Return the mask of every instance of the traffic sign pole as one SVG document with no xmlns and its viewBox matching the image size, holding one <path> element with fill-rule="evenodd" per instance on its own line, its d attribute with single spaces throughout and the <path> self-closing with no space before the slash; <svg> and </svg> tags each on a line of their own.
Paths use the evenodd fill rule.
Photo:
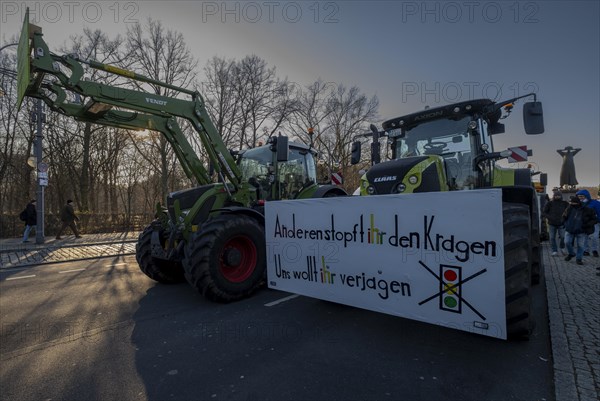
<svg viewBox="0 0 600 401">
<path fill-rule="evenodd" d="M 37 169 L 37 183 L 36 200 L 37 205 L 36 210 L 37 214 L 36 235 L 36 244 L 42 244 L 45 242 L 44 226 L 45 207 L 44 202 L 44 187 L 41 182 L 40 173 L 40 163 L 42 168 L 45 163 L 41 163 L 43 155 L 42 152 L 43 128 L 43 108 L 41 99 L 37 99 L 36 110 L 37 127 L 35 147 L 35 155 L 38 162 Z"/>
</svg>

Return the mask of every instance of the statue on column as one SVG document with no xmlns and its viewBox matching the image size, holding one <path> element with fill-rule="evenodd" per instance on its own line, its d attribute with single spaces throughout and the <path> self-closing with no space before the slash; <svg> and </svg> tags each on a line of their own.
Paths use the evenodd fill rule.
<svg viewBox="0 0 600 401">
<path fill-rule="evenodd" d="M 570 146 L 567 146 L 563 149 L 557 150 L 558 154 L 562 156 L 563 160 L 560 172 L 560 187 L 567 189 L 573 189 L 578 183 L 576 176 L 574 160 L 574 156 L 582 149 L 580 148 L 574 148 Z"/>
</svg>

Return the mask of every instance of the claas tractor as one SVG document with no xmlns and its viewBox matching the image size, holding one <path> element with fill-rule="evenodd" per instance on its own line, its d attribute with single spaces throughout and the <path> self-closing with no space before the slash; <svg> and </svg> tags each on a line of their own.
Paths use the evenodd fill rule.
<svg viewBox="0 0 600 401">
<path fill-rule="evenodd" d="M 484 99 L 467 101 L 425 110 L 385 121 L 380 130 L 372 124 L 371 131 L 372 165 L 361 178 L 360 195 L 403 194 L 495 188 L 502 188 L 503 214 L 506 303 L 509 336 L 513 338 L 528 335 L 530 331 L 531 285 L 539 283 L 543 271 L 540 244 L 540 212 L 530 169 L 520 168 L 514 169 L 502 167 L 496 161 L 509 157 L 514 153 L 510 150 L 494 151 L 492 137 L 505 132 L 504 125 L 500 121 L 512 112 L 515 101 L 533 96 L 534 100 L 523 105 L 524 126 L 527 134 L 536 135 L 544 132 L 542 106 L 534 93 L 500 102 Z M 387 137 L 391 159 L 380 163 L 379 137 Z M 352 147 L 352 163 L 357 165 L 361 157 L 361 141 L 355 141 Z"/>
<path fill-rule="evenodd" d="M 266 270 L 266 248 L 264 230 L 264 203 L 271 201 L 347 195 L 343 189 L 330 185 L 318 186 L 316 173 L 315 150 L 309 145 L 291 143 L 286 135 L 272 136 L 264 146 L 242 151 L 232 151 L 227 148 L 211 120 L 202 97 L 197 91 L 178 87 L 109 65 L 90 60 L 82 60 L 74 55 L 57 55 L 50 52 L 39 27 L 29 24 L 27 10 L 18 48 L 18 108 L 26 95 L 41 100 L 52 110 L 80 121 L 125 129 L 158 131 L 169 142 L 184 172 L 198 186 L 168 194 L 165 205 L 157 205 L 155 219 L 139 236 L 135 257 L 143 273 L 161 283 L 187 282 L 209 299 L 220 302 L 235 301 L 250 295 L 263 283 Z M 176 96 L 167 96 L 100 83 L 84 79 L 84 65 L 135 81 L 147 83 L 170 90 Z M 181 120 L 187 120 L 196 132 L 209 160 L 209 168 L 205 167 L 179 125 Z"/>
</svg>

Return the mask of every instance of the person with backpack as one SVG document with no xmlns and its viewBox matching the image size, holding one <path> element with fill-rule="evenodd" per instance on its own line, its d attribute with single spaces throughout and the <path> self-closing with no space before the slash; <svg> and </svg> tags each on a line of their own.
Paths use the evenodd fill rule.
<svg viewBox="0 0 600 401">
<path fill-rule="evenodd" d="M 562 193 L 559 191 L 555 191 L 551 200 L 544 205 L 542 215 L 547 219 L 549 227 L 549 233 L 552 252 L 552 256 L 558 256 L 558 248 L 560 244 L 562 254 L 566 255 L 564 240 L 564 228 L 562 216 L 569 205 L 569 203 L 562 199 Z M 559 244 L 557 244 L 557 237 L 558 235 Z"/>
<path fill-rule="evenodd" d="M 21 220 L 25 222 L 25 230 L 24 230 L 22 242 L 25 243 L 29 242 L 28 238 L 30 233 L 32 229 L 36 227 L 37 221 L 36 200 L 34 199 L 28 203 L 26 207 L 19 216 Z"/>
<path fill-rule="evenodd" d="M 596 222 L 596 218 L 595 211 L 589 207 L 585 207 L 577 196 L 571 196 L 568 206 L 563 215 L 564 224 L 566 233 L 565 238 L 568 254 L 564 261 L 569 261 L 575 256 L 577 265 L 583 265 L 583 256 L 585 244 L 585 238 L 594 232 L 594 226 Z M 575 254 L 573 246 L 575 242 L 577 249 Z"/>
</svg>

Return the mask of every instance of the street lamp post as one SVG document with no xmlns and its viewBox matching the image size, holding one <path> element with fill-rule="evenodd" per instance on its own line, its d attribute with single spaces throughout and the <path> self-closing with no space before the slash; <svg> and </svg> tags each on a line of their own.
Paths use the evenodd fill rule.
<svg viewBox="0 0 600 401">
<path fill-rule="evenodd" d="M 36 198 L 37 207 L 36 208 L 37 215 L 36 234 L 36 243 L 41 244 L 45 242 L 44 227 L 44 186 L 41 181 L 40 174 L 40 163 L 42 163 L 43 152 L 42 151 L 43 147 L 42 143 L 43 137 L 43 125 L 45 118 L 43 111 L 42 99 L 37 99 L 36 104 L 36 110 L 33 114 L 35 117 L 37 123 L 36 132 L 36 139 L 34 143 L 34 151 L 36 159 L 36 177 L 37 181 Z M 18 46 L 18 43 L 11 43 L 0 47 L 0 52 L 8 47 L 14 46 Z"/>
<path fill-rule="evenodd" d="M 37 214 L 36 237 L 36 244 L 43 244 L 45 240 L 44 227 L 44 212 L 45 208 L 44 201 L 44 185 L 42 185 L 42 180 L 47 180 L 47 178 L 42 178 L 40 168 L 43 162 L 42 142 L 43 140 L 43 125 L 45 118 L 43 111 L 43 107 L 42 100 L 38 98 L 36 101 L 36 113 L 35 111 L 37 125 L 35 146 L 36 168 L 37 176 L 36 174 L 37 183 L 36 198 L 38 207 L 36 208 Z"/>
</svg>

